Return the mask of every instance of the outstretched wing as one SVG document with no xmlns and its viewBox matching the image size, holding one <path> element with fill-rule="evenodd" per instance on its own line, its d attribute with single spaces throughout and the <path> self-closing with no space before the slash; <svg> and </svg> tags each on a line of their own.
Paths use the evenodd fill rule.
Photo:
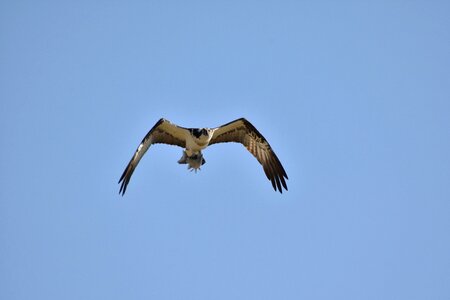
<svg viewBox="0 0 450 300">
<path fill-rule="evenodd" d="M 267 141 L 251 123 L 244 118 L 241 118 L 214 129 L 214 133 L 209 145 L 227 142 L 237 142 L 243 144 L 247 149 L 259 162 L 262 166 L 267 177 L 272 183 L 273 188 L 281 193 L 282 193 L 282 186 L 287 190 L 286 180 L 288 177 L 281 163 L 276 155 Z"/>
<path fill-rule="evenodd" d="M 124 195 L 128 184 L 135 169 L 142 157 L 152 144 L 161 143 L 178 146 L 185 148 L 186 140 L 186 136 L 189 135 L 189 131 L 185 129 L 173 124 L 167 120 L 162 118 L 152 128 L 143 139 L 129 163 L 125 169 L 118 183 L 122 183 L 120 189 L 119 194 Z"/>
</svg>

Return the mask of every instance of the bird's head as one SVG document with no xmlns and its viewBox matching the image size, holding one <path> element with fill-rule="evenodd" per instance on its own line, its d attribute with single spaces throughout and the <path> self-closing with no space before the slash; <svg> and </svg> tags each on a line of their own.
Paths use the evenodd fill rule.
<svg viewBox="0 0 450 300">
<path fill-rule="evenodd" d="M 207 136 L 209 135 L 208 129 L 206 128 L 202 128 L 201 130 L 201 134 Z"/>
<path fill-rule="evenodd" d="M 195 128 L 197 129 L 192 129 L 192 131 L 191 131 L 193 136 L 198 139 L 204 139 L 204 137 L 209 137 L 211 130 L 208 128 Z"/>
</svg>

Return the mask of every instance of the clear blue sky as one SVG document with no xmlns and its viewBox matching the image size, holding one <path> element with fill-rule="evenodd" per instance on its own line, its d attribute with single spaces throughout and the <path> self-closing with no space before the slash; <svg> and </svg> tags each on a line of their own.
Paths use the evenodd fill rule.
<svg viewBox="0 0 450 300">
<path fill-rule="evenodd" d="M 2 1 L 0 8 L 0 164 L 0 299 L 415 299 L 450 299 L 450 3 L 444 1 Z M 207 163 L 197 175 L 176 163 L 181 155 L 181 148 L 159 145 L 151 148 L 138 167 L 124 197 L 119 196 L 118 179 L 143 136 L 161 116 L 186 127 L 214 127 L 240 117 L 248 118 L 270 142 L 289 174 L 289 191 L 281 195 L 273 191 L 257 161 L 239 144 L 225 144 L 208 148 L 204 153 Z"/>
</svg>

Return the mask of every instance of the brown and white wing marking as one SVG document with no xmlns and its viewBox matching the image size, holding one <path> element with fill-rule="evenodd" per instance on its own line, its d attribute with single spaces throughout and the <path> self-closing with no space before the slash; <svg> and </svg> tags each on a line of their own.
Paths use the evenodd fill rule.
<svg viewBox="0 0 450 300">
<path fill-rule="evenodd" d="M 214 129 L 214 133 L 209 145 L 227 142 L 237 142 L 243 144 L 247 149 L 259 162 L 262 166 L 267 177 L 272 183 L 273 188 L 281 193 L 282 193 L 282 186 L 287 190 L 288 190 L 285 179 L 289 179 L 281 163 L 276 155 L 267 141 L 251 123 L 244 118 L 241 118 Z"/>
<path fill-rule="evenodd" d="M 125 191 L 133 173 L 139 162 L 143 156 L 152 144 L 162 143 L 172 145 L 179 146 L 185 149 L 186 140 L 186 136 L 189 135 L 189 131 L 185 129 L 173 124 L 167 120 L 162 118 L 158 121 L 142 140 L 135 153 L 131 159 L 129 163 L 125 169 L 118 183 L 122 183 L 120 189 L 119 194 L 124 195 Z"/>
</svg>

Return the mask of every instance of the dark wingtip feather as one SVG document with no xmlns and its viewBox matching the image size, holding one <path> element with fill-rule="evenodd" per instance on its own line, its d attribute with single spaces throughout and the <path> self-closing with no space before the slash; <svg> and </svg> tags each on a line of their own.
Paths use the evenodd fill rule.
<svg viewBox="0 0 450 300">
<path fill-rule="evenodd" d="M 119 192 L 122 196 L 125 194 L 128 184 L 134 171 L 134 166 L 130 163 L 124 171 L 118 183 L 120 184 L 121 182 L 121 186 Z"/>
<path fill-rule="evenodd" d="M 275 175 L 275 178 L 277 186 L 279 191 L 281 192 L 282 189 L 279 176 L 277 175 Z"/>
<path fill-rule="evenodd" d="M 277 191 L 276 184 L 275 185 L 275 180 L 276 179 L 272 178 L 270 180 L 272 184 L 273 189 L 276 191 Z"/>
<path fill-rule="evenodd" d="M 119 183 L 123 182 L 122 183 L 120 187 L 119 194 L 121 194 L 123 197 L 126 190 L 127 184 L 127 180 L 125 179 L 124 181 L 124 176 L 122 176 L 118 183 Z"/>
</svg>

